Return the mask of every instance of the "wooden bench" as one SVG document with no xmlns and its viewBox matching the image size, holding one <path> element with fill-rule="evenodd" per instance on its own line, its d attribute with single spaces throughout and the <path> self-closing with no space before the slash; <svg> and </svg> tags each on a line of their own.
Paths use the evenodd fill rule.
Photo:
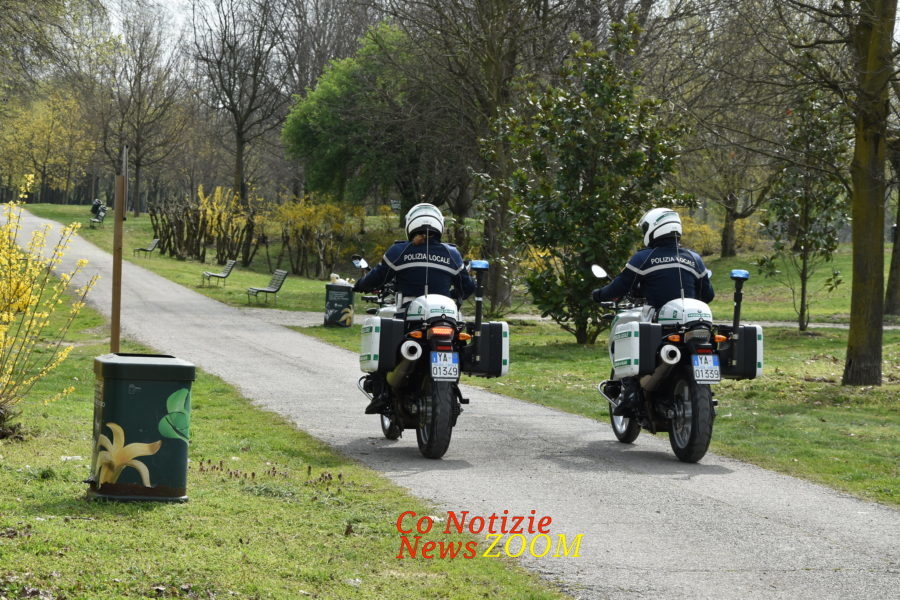
<svg viewBox="0 0 900 600">
<path fill-rule="evenodd" d="M 236 260 L 228 260 L 220 273 L 206 271 L 202 273 L 201 284 L 208 283 L 212 278 L 216 278 L 217 284 L 220 279 L 224 286 L 225 281 L 230 274 L 236 264 Z"/>
<path fill-rule="evenodd" d="M 247 291 L 249 304 L 251 296 L 256 297 L 258 303 L 258 294 L 265 293 L 266 302 L 268 302 L 268 294 L 272 294 L 274 297 L 274 302 L 277 303 L 277 294 L 285 280 L 288 274 L 286 270 L 279 270 L 274 271 L 271 279 L 269 283 L 266 287 L 250 287 Z"/>
<path fill-rule="evenodd" d="M 142 248 L 135 248 L 133 254 L 136 255 L 140 252 L 146 253 L 148 256 L 153 254 L 151 253 L 158 248 L 159 240 L 158 238 L 152 240 L 150 244 L 146 247 Z"/>
</svg>

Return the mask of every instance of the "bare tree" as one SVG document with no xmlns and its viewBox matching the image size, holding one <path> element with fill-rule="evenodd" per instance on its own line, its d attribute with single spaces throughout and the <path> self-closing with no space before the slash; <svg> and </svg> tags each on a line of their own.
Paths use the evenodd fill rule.
<svg viewBox="0 0 900 600">
<path fill-rule="evenodd" d="M 183 125 L 175 108 L 180 99 L 182 81 L 180 72 L 182 60 L 177 43 L 173 45 L 169 37 L 169 24 L 160 8 L 151 4 L 122 2 L 123 54 L 121 58 L 120 87 L 115 91 L 122 96 L 119 105 L 124 112 L 125 139 L 129 147 L 129 160 L 134 165 L 132 196 L 134 217 L 141 213 L 142 178 L 145 168 L 160 163 L 178 147 L 178 135 Z"/>
<path fill-rule="evenodd" d="M 211 4 L 196 0 L 193 4 L 194 56 L 210 88 L 210 99 L 216 109 L 228 115 L 232 129 L 234 160 L 233 185 L 241 203 L 249 209 L 248 184 L 246 173 L 248 152 L 253 141 L 280 126 L 286 113 L 288 102 L 284 57 L 279 51 L 279 32 L 283 30 L 285 6 L 276 0 L 212 0 Z M 242 252 L 242 263 L 247 266 L 252 258 L 253 228 L 253 212 L 248 210 L 248 230 Z"/>
<path fill-rule="evenodd" d="M 283 51 L 288 58 L 286 62 L 288 90 L 301 95 L 307 88 L 313 87 L 330 60 L 349 57 L 358 49 L 360 39 L 374 22 L 375 12 L 364 3 L 356 0 L 283 0 L 287 6 L 283 32 Z"/>
</svg>

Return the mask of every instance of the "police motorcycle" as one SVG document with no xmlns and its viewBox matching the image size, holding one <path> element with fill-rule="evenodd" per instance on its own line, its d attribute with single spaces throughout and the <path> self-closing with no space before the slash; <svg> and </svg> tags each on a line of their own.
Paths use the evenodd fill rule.
<svg viewBox="0 0 900 600">
<path fill-rule="evenodd" d="M 419 452 L 427 458 L 440 459 L 448 449 L 453 429 L 468 399 L 463 397 L 458 385 L 462 373 L 484 377 L 499 377 L 507 374 L 509 363 L 509 330 L 506 322 L 483 322 L 483 277 L 489 266 L 488 261 L 474 260 L 468 265 L 476 280 L 474 322 L 465 321 L 456 302 L 447 296 L 427 293 L 412 300 L 406 310 L 406 318 L 396 318 L 397 308 L 405 302 L 397 289 L 390 283 L 373 295 L 363 295 L 362 300 L 378 305 L 368 309 L 361 333 L 360 369 L 366 374 L 359 379 L 358 386 L 370 401 L 384 393 L 390 398 L 387 406 L 379 416 L 384 437 L 393 440 L 400 438 L 404 429 L 415 429 Z M 369 266 L 363 257 L 354 255 L 354 264 L 365 271 Z"/>
<path fill-rule="evenodd" d="M 724 379 L 753 379 L 761 375 L 763 364 L 763 332 L 761 326 L 740 323 L 743 284 L 749 277 L 747 270 L 732 270 L 730 276 L 735 283 L 733 323 L 715 325 L 710 307 L 700 300 L 681 297 L 667 302 L 655 316 L 652 307 L 643 306 L 639 299 L 627 297 L 617 302 L 601 302 L 601 306 L 612 310 L 603 317 L 612 321 L 608 349 L 613 368 L 610 378 L 598 384 L 598 390 L 609 405 L 610 419 L 614 434 L 621 443 L 632 443 L 644 428 L 653 434 L 667 430 L 672 451 L 680 461 L 694 463 L 703 458 L 710 444 L 717 405 L 711 386 Z M 623 400 L 626 393 L 638 393 L 637 410 L 630 416 L 615 416 L 613 411 Z M 607 278 L 605 270 L 595 264 L 591 270 L 597 278 Z M 625 377 L 635 378 L 639 385 L 622 385 Z"/>
</svg>

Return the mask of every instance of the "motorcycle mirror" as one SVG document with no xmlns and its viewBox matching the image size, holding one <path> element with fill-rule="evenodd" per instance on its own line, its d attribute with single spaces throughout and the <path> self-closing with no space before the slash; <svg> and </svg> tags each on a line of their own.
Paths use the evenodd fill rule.
<svg viewBox="0 0 900 600">
<path fill-rule="evenodd" d="M 362 269 L 367 269 L 368 265 L 364 258 L 357 256 L 353 256 L 353 263 L 355 267 Z"/>
<path fill-rule="evenodd" d="M 593 275 L 599 279 L 607 278 L 607 272 L 601 266 L 594 264 L 591 268 Z"/>
</svg>

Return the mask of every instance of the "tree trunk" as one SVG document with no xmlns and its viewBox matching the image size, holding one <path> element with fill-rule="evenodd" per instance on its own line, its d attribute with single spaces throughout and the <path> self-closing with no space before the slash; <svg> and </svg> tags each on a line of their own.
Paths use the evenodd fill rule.
<svg viewBox="0 0 900 600">
<path fill-rule="evenodd" d="M 736 257 L 735 212 L 731 209 L 726 207 L 725 211 L 725 215 L 721 237 L 721 257 Z"/>
<path fill-rule="evenodd" d="M 510 225 L 509 199 L 502 195 L 491 207 L 484 225 L 484 233 L 483 250 L 484 258 L 490 262 L 490 267 L 486 279 L 486 295 L 488 302 L 488 311 L 493 314 L 500 314 L 511 305 L 512 286 L 511 281 L 511 266 L 509 258 L 510 253 L 505 243 Z"/>
<path fill-rule="evenodd" d="M 142 165 L 139 160 L 135 162 L 134 177 L 134 182 L 132 198 L 133 198 L 133 217 L 139 217 L 141 213 L 141 199 L 140 195 L 141 191 L 141 185 Z"/>
<path fill-rule="evenodd" d="M 892 240 L 893 245 L 886 290 L 884 311 L 886 315 L 900 315 L 900 139 L 893 139 L 889 149 L 889 156 L 897 185 L 897 211 Z"/>
<path fill-rule="evenodd" d="M 809 257 L 805 252 L 801 257 L 800 287 L 801 285 L 800 296 L 799 327 L 799 331 L 803 332 L 807 330 L 809 321 L 808 306 L 808 290 L 809 268 Z"/>
<path fill-rule="evenodd" d="M 884 224 L 886 141 L 888 110 L 888 84 L 893 71 L 891 51 L 897 0 L 871 0 L 861 3 L 859 21 L 853 32 L 857 79 L 857 102 L 855 118 L 855 148 L 851 165 L 852 193 L 852 212 L 853 276 L 851 294 L 851 314 L 847 353 L 842 385 L 881 385 L 884 293 Z"/>
<path fill-rule="evenodd" d="M 247 216 L 247 222 L 245 230 L 245 237 L 242 244 L 241 251 L 241 259 L 243 268 L 249 266 L 253 255 L 253 242 L 255 227 L 252 213 L 249 204 L 248 192 L 245 177 L 245 160 L 246 142 L 241 134 L 239 129 L 235 136 L 236 140 L 234 175 L 234 188 L 235 192 L 238 196 L 240 205 L 245 208 Z"/>
</svg>

